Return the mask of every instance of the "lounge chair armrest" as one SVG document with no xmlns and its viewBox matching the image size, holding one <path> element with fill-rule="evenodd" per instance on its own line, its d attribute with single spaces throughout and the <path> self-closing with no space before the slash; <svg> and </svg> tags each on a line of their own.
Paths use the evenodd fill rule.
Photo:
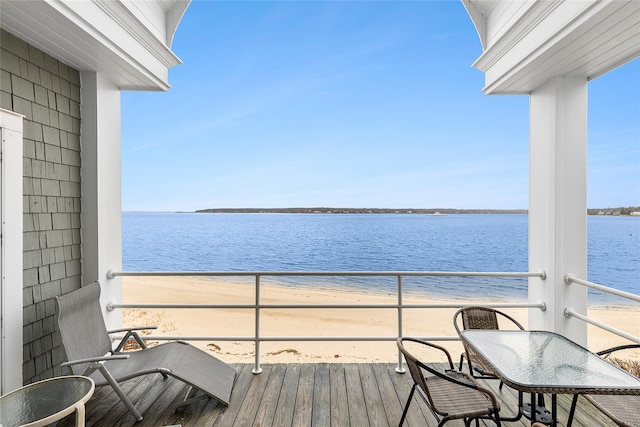
<svg viewBox="0 0 640 427">
<path fill-rule="evenodd" d="M 108 331 L 109 334 L 124 332 L 128 332 L 146 330 L 153 330 L 158 328 L 158 326 L 141 326 L 137 327 L 123 328 L 111 330 Z"/>
<path fill-rule="evenodd" d="M 111 360 L 124 359 L 128 359 L 129 355 L 122 354 L 120 355 L 108 355 L 97 357 L 81 359 L 61 363 L 62 367 L 70 366 L 78 364 L 91 363 L 106 361 Z"/>
<path fill-rule="evenodd" d="M 122 349 L 128 340 L 132 338 L 137 342 L 139 346 L 143 349 L 148 348 L 140 336 L 137 331 L 155 329 L 157 329 L 157 326 L 149 326 L 145 327 L 122 328 L 113 330 L 107 332 L 110 334 L 120 332 L 127 332 L 124 336 L 113 351 L 115 353 L 119 353 Z"/>
</svg>

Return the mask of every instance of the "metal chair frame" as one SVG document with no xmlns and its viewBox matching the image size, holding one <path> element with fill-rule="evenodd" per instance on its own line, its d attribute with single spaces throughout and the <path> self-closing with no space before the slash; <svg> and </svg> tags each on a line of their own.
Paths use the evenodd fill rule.
<svg viewBox="0 0 640 427">
<path fill-rule="evenodd" d="M 458 319 L 462 319 L 462 330 L 476 329 L 499 330 L 499 319 L 506 319 L 519 329 L 524 331 L 524 327 L 513 317 L 503 312 L 489 307 L 479 306 L 465 306 L 456 311 L 453 318 L 454 327 L 459 336 L 461 330 Z M 465 357 L 468 363 L 469 373 L 475 378 L 498 378 L 490 371 L 477 362 L 477 361 L 465 346 L 465 351 L 460 355 L 459 370 L 461 371 Z M 499 387 L 502 388 L 502 382 Z M 476 371 L 479 375 L 474 374 Z"/>
<path fill-rule="evenodd" d="M 585 394 L 584 397 L 587 400 L 619 426 L 626 427 L 636 427 L 640 425 L 640 396 L 634 395 L 593 395 Z M 634 349 L 640 349 L 640 344 L 629 344 L 627 345 L 622 345 L 603 350 L 596 353 L 607 360 L 613 353 L 625 350 Z M 575 394 L 572 401 L 567 426 L 571 426 L 574 417 L 578 399 L 581 394 Z M 627 412 L 623 417 L 619 412 Z"/>
<path fill-rule="evenodd" d="M 413 380 L 413 385 L 403 411 L 399 426 L 403 425 L 414 394 L 418 390 L 439 423 L 439 427 L 453 419 L 463 419 L 466 427 L 470 426 L 472 420 L 486 419 L 493 420 L 497 426 L 501 426 L 499 414 L 500 407 L 495 396 L 486 388 L 477 383 L 474 378 L 455 369 L 450 355 L 445 348 L 429 342 L 407 337 L 399 337 L 396 342 L 405 359 Z M 442 372 L 422 362 L 413 356 L 404 346 L 404 342 L 411 342 L 441 351 L 448 361 L 448 368 Z M 445 395 L 460 400 L 460 409 L 455 413 L 449 401 L 445 399 Z M 437 393 L 432 393 L 429 386 L 437 388 Z M 425 371 L 429 374 L 424 376 Z"/>
</svg>

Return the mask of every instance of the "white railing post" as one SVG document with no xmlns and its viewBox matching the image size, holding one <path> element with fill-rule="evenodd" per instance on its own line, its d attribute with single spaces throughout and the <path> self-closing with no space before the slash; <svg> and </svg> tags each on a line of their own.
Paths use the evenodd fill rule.
<svg viewBox="0 0 640 427">
<path fill-rule="evenodd" d="M 251 372 L 255 374 L 259 374 L 263 371 L 260 365 L 260 301 L 260 287 L 261 283 L 260 278 L 262 277 L 258 274 L 256 274 L 255 279 L 255 330 L 254 341 L 255 361 L 254 368 Z"/>
<path fill-rule="evenodd" d="M 403 337 L 403 304 L 402 293 L 403 295 L 402 286 L 402 275 L 399 274 L 397 277 L 397 282 L 398 314 L 398 337 Z M 402 364 L 402 354 L 398 348 L 398 363 L 395 369 L 396 373 L 404 373 L 405 370 Z"/>
</svg>

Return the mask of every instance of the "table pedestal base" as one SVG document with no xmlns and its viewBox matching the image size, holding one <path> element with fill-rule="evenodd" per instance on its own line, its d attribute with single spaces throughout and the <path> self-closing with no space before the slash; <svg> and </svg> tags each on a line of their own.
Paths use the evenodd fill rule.
<svg viewBox="0 0 640 427">
<path fill-rule="evenodd" d="M 553 418 L 551 412 L 544 406 L 534 405 L 535 417 L 535 421 L 540 422 L 547 425 L 551 425 L 553 422 Z M 532 418 L 531 403 L 523 403 L 520 409 L 522 414 L 527 418 L 531 420 Z"/>
</svg>

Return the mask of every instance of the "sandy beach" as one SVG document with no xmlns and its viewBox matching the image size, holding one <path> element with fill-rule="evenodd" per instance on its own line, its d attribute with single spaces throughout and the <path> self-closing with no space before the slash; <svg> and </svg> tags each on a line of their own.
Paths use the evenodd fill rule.
<svg viewBox="0 0 640 427">
<path fill-rule="evenodd" d="M 262 337 L 277 336 L 297 337 L 306 336 L 357 336 L 386 337 L 398 335 L 397 309 L 303 309 L 262 309 L 260 332 Z M 123 299 L 125 303 L 224 304 L 255 304 L 255 287 L 251 278 L 244 281 L 239 278 L 208 279 L 187 277 L 123 277 Z M 128 326 L 153 325 L 159 326 L 153 335 L 188 336 L 253 336 L 255 327 L 254 310 L 240 309 L 124 309 L 124 324 Z M 288 341 L 284 342 L 263 342 L 260 349 L 261 363 L 318 362 L 397 362 L 396 343 L 389 341 L 325 342 Z M 265 281 L 261 289 L 261 303 L 266 304 L 392 304 L 397 302 L 395 294 L 369 293 L 331 289 L 296 288 Z M 403 318 L 403 336 L 456 336 L 452 321 L 455 308 L 431 309 L 406 309 Z M 592 307 L 588 313 L 590 317 L 634 335 L 640 335 L 640 311 L 631 307 Z M 254 346 L 253 342 L 218 340 L 213 342 L 191 341 L 195 345 L 229 362 L 240 363 L 254 363 Z M 595 327 L 588 326 L 589 349 L 595 351 L 630 342 L 624 339 Z M 425 295 L 403 297 L 404 303 L 461 303 L 461 300 L 437 300 Z M 459 341 L 443 341 L 439 343 L 449 349 L 455 361 L 463 349 Z M 527 309 L 503 309 L 527 327 Z M 640 359 L 640 351 L 634 355 Z"/>
</svg>

